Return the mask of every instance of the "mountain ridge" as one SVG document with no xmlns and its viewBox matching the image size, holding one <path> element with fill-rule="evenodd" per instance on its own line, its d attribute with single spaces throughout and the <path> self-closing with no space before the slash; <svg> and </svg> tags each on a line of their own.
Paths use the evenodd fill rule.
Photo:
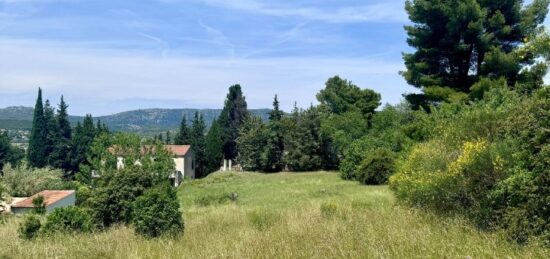
<svg viewBox="0 0 550 259">
<path fill-rule="evenodd" d="M 145 109 L 139 109 L 120 112 L 109 115 L 94 117 L 95 122 L 98 120 L 107 125 L 111 130 L 116 131 L 132 132 L 142 135 L 148 136 L 178 129 L 184 115 L 189 125 L 192 120 L 196 111 L 202 114 L 207 125 L 209 127 L 214 120 L 221 114 L 222 109 L 204 109 L 182 108 L 169 109 L 159 108 L 147 108 Z M 34 108 L 22 106 L 9 106 L 11 107 L 0 108 L 0 128 L 15 130 L 28 130 L 32 125 L 32 120 Z M 253 114 L 261 117 L 262 119 L 267 120 L 270 109 L 250 109 L 249 111 Z M 73 125 L 83 120 L 84 116 L 76 116 L 70 115 L 69 119 Z"/>
</svg>

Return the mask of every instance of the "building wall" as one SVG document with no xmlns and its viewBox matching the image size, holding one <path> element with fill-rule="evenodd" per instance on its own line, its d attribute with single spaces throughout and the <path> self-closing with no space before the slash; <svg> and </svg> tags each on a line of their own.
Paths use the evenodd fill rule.
<svg viewBox="0 0 550 259">
<path fill-rule="evenodd" d="M 194 159 L 195 161 L 195 152 L 194 154 L 193 150 L 189 150 L 185 157 L 184 167 L 185 169 L 184 173 L 184 177 L 186 177 L 190 179 L 195 179 L 195 167 L 196 165 Z"/>
<path fill-rule="evenodd" d="M 52 212 L 54 209 L 59 208 L 71 206 L 74 206 L 76 201 L 76 192 L 73 192 L 73 193 L 64 198 L 60 200 L 55 203 L 51 204 L 48 206 L 46 208 L 47 213 Z"/>
<path fill-rule="evenodd" d="M 60 200 L 55 203 L 46 206 L 46 212 L 49 213 L 58 208 L 66 207 L 70 206 L 74 206 L 76 201 L 76 193 L 73 193 L 68 196 Z M 18 215 L 27 213 L 31 212 L 33 208 L 22 208 L 12 207 L 11 210 L 12 213 Z"/>
<path fill-rule="evenodd" d="M 184 170 L 185 158 L 181 156 L 180 156 L 173 158 L 175 165 L 175 170 L 184 173 Z"/>
</svg>

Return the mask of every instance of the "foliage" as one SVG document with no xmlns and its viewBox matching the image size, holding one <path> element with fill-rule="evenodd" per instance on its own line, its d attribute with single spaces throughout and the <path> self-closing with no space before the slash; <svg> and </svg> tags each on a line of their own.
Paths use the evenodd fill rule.
<svg viewBox="0 0 550 259">
<path fill-rule="evenodd" d="M 396 155 L 390 150 L 386 148 L 378 148 L 369 153 L 361 162 L 358 169 L 358 175 L 356 176 L 357 180 L 363 184 L 372 184 L 370 185 L 384 184 L 387 182 L 389 177 L 394 173 L 396 160 Z"/>
<path fill-rule="evenodd" d="M 482 81 L 485 87 L 483 100 L 467 105 L 444 105 L 434 110 L 424 125 L 430 127 L 429 140 L 414 147 L 398 168 L 398 173 L 391 177 L 390 184 L 398 199 L 410 205 L 427 208 L 439 212 L 465 215 L 482 228 L 503 228 L 509 233 L 509 237 L 521 243 L 528 242 L 531 238 L 539 237 L 548 242 L 548 221 L 550 214 L 547 208 L 549 194 L 548 183 L 548 138 L 550 98 L 548 87 L 538 90 L 531 96 L 521 96 L 516 92 L 507 90 L 503 81 Z"/>
<path fill-rule="evenodd" d="M 224 107 L 218 121 L 223 142 L 223 154 L 224 159 L 235 159 L 238 155 L 236 140 L 240 129 L 245 122 L 250 113 L 247 110 L 247 104 L 240 85 L 234 85 L 229 88 L 229 92 L 226 97 Z"/>
<path fill-rule="evenodd" d="M 423 90 L 424 95 L 417 95 L 407 99 L 417 105 L 428 102 L 453 101 L 464 98 L 462 93 L 468 93 L 471 86 L 477 82 L 482 77 L 488 77 L 494 79 L 504 77 L 511 87 L 523 79 L 534 79 L 520 76 L 522 68 L 533 63 L 536 56 L 531 53 L 520 54 L 519 47 L 523 41 L 538 31 L 548 11 L 548 0 L 536 0 L 529 5 L 524 6 L 522 0 L 512 0 L 503 2 L 474 0 L 462 1 L 439 1 L 434 3 L 423 0 L 408 0 L 406 4 L 406 10 L 413 24 L 405 26 L 408 36 L 407 43 L 417 50 L 413 53 L 403 54 L 407 70 L 402 73 L 408 83 Z"/>
<path fill-rule="evenodd" d="M 70 153 L 71 149 L 72 129 L 69 121 L 68 106 L 65 102 L 62 95 L 55 120 L 56 126 L 56 132 L 54 141 L 52 151 L 49 158 L 49 164 L 53 167 L 62 169 L 65 173 L 71 169 Z"/>
<path fill-rule="evenodd" d="M 86 233 L 91 232 L 94 228 L 92 218 L 89 213 L 85 210 L 78 207 L 72 206 L 68 206 L 70 207 L 57 208 L 47 216 L 47 220 L 42 228 L 41 233 L 47 234 L 60 233 L 82 232 Z"/>
<path fill-rule="evenodd" d="M 205 134 L 206 127 L 203 115 L 196 112 L 192 123 L 191 130 L 192 139 L 191 143 L 193 150 L 195 153 L 195 170 L 196 178 L 201 178 L 207 175 L 206 167 L 205 162 L 205 147 L 206 143 Z"/>
<path fill-rule="evenodd" d="M 222 151 L 223 145 L 223 141 L 221 133 L 220 124 L 216 121 L 214 121 L 207 134 L 205 141 L 205 158 L 204 162 L 205 166 L 205 174 L 207 175 L 218 170 L 219 170 L 223 157 Z"/>
<path fill-rule="evenodd" d="M 37 195 L 39 196 L 34 197 L 32 201 L 33 207 L 33 213 L 38 214 L 45 214 L 46 212 L 46 207 L 44 197 L 41 195 Z"/>
<path fill-rule="evenodd" d="M 374 111 L 380 104 L 381 98 L 379 94 L 369 89 L 362 89 L 355 85 L 350 81 L 343 79 L 336 75 L 335 77 L 329 78 L 325 85 L 325 89 L 321 90 L 317 95 L 318 101 L 323 105 L 328 106 L 331 112 L 337 114 L 342 114 L 348 112 L 358 112 L 365 116 L 374 112 Z"/>
<path fill-rule="evenodd" d="M 187 121 L 185 116 L 184 116 L 181 121 L 181 122 L 178 133 L 177 134 L 174 140 L 174 143 L 177 145 L 187 145 L 191 144 L 191 133 L 186 121 Z"/>
<path fill-rule="evenodd" d="M 10 164 L 13 166 L 18 166 L 20 162 L 24 157 L 24 151 L 18 148 L 11 145 L 10 143 L 10 139 L 7 134 L 7 132 L 0 132 L 0 173 L 5 165 Z"/>
<path fill-rule="evenodd" d="M 137 233 L 145 237 L 152 238 L 164 235 L 175 236 L 182 236 L 184 229 L 182 214 L 179 210 L 179 204 L 175 190 L 168 186 L 161 186 L 149 190 L 143 195 L 137 198 L 133 203 L 133 211 L 132 222 Z"/>
<path fill-rule="evenodd" d="M 38 91 L 38 95 L 34 109 L 33 121 L 32 126 L 31 134 L 29 140 L 28 156 L 29 165 L 33 167 L 42 167 L 46 166 L 46 161 L 48 154 L 46 153 L 47 147 L 44 143 L 47 143 L 47 138 L 46 123 L 44 115 L 44 110 L 42 98 L 42 91 L 39 87 Z"/>
<path fill-rule="evenodd" d="M 23 239 L 30 240 L 31 240 L 37 237 L 42 226 L 39 216 L 32 214 L 28 216 L 27 216 L 23 222 L 19 225 L 18 230 L 19 237 Z"/>
<path fill-rule="evenodd" d="M 62 180 L 62 170 L 46 168 L 38 169 L 34 168 L 30 168 L 24 164 L 17 167 L 12 167 L 9 165 L 4 168 L 4 176 L 0 178 L 0 180 L 4 185 L 8 194 L 13 197 L 29 197 L 43 190 L 56 190 L 70 189 L 73 183 Z"/>
<path fill-rule="evenodd" d="M 267 144 L 267 134 L 269 134 L 265 125 L 259 117 L 251 116 L 246 121 L 240 131 L 239 136 L 237 139 L 237 143 L 239 150 L 238 162 L 244 170 L 253 171 L 259 171 L 264 169 L 264 161 L 262 158 L 262 154 Z"/>
<path fill-rule="evenodd" d="M 88 158 L 91 165 L 90 169 L 96 170 L 101 176 L 95 183 L 97 187 L 89 199 L 83 205 L 89 207 L 95 223 L 102 227 L 108 227 L 117 223 L 130 223 L 132 219 L 132 203 L 148 189 L 160 184 L 165 184 L 168 180 L 169 175 L 173 172 L 174 164 L 171 153 L 160 143 L 148 146 L 142 146 L 138 136 L 129 134 L 118 133 L 113 135 L 103 135 L 95 140 Z M 117 157 L 122 157 L 123 168 L 117 168 Z"/>
</svg>

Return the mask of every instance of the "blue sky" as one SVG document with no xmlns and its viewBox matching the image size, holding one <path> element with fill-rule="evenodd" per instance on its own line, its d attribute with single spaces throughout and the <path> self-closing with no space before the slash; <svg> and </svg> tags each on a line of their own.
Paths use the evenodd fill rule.
<svg viewBox="0 0 550 259">
<path fill-rule="evenodd" d="M 363 88 L 371 88 L 382 94 L 383 102 L 398 103 L 402 93 L 415 91 L 397 73 L 404 68 L 400 53 L 411 50 L 406 45 L 403 26 L 407 21 L 403 0 L 305 0 L 283 1 L 251 0 L 117 0 L 0 0 L 0 107 L 15 105 L 33 106 L 37 87 L 42 87 L 46 97 L 57 103 L 60 95 L 64 93 L 71 114 L 85 114 L 104 115 L 131 109 L 156 107 L 167 108 L 221 108 L 228 86 L 238 83 L 242 84 L 250 108 L 270 107 L 274 94 L 278 94 L 283 108 L 289 110 L 295 101 L 303 108 L 317 102 L 314 97 L 330 76 L 341 75 Z"/>
</svg>

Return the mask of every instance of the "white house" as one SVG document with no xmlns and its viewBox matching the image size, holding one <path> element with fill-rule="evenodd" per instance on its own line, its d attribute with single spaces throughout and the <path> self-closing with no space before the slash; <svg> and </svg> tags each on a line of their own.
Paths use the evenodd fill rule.
<svg viewBox="0 0 550 259">
<path fill-rule="evenodd" d="M 175 170 L 170 176 L 171 184 L 176 187 L 180 185 L 184 178 L 195 179 L 195 154 L 190 145 L 164 145 L 165 148 L 173 154 L 173 158 L 175 166 Z M 119 155 L 117 158 L 117 169 L 124 168 L 124 157 Z M 133 163 L 136 165 L 141 165 L 141 162 L 138 160 Z"/>
<path fill-rule="evenodd" d="M 44 198 L 44 202 L 47 214 L 57 208 L 66 207 L 75 205 L 76 199 L 76 195 L 74 190 L 45 190 L 34 195 L 30 197 L 19 199 L 13 202 L 10 209 L 13 214 L 23 214 L 31 211 L 34 207 L 32 202 L 35 197 L 41 196 Z"/>
</svg>

